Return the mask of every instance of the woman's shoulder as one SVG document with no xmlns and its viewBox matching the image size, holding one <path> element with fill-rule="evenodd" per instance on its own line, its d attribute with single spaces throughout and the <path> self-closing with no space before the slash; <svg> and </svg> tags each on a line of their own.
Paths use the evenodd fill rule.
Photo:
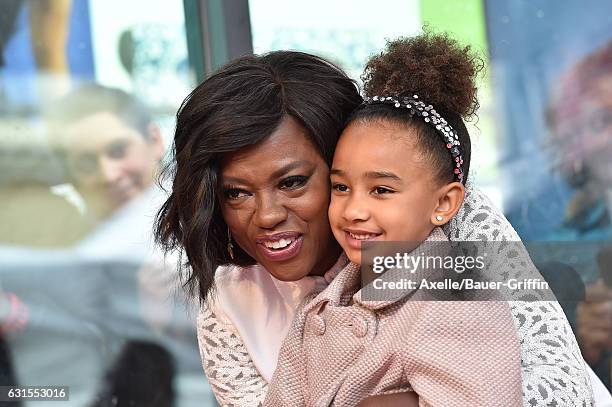
<svg viewBox="0 0 612 407">
<path fill-rule="evenodd" d="M 451 240 L 455 241 L 520 241 L 520 237 L 502 212 L 482 190 L 470 183 L 467 184 L 465 199 L 461 209 L 444 227 L 444 232 Z"/>
</svg>

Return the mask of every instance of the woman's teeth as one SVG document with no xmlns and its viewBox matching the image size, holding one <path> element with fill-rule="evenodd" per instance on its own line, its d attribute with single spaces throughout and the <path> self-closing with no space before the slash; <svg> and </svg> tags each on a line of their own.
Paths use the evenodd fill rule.
<svg viewBox="0 0 612 407">
<path fill-rule="evenodd" d="M 348 232 L 350 236 L 354 239 L 359 240 L 367 240 L 373 238 L 377 236 L 377 234 L 354 234 L 350 232 Z"/>
<path fill-rule="evenodd" d="M 293 243 L 294 239 L 279 239 L 281 240 L 269 242 L 271 241 L 268 241 L 263 243 L 267 248 L 276 249 L 281 249 L 286 247 Z"/>
</svg>

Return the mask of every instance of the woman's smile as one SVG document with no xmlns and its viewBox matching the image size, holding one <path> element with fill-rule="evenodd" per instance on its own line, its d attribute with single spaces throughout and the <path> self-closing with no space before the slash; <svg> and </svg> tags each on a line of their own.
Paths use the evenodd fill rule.
<svg viewBox="0 0 612 407">
<path fill-rule="evenodd" d="M 258 237 L 256 241 L 257 247 L 261 254 L 270 260 L 279 262 L 288 260 L 298 255 L 302 246 L 303 240 L 302 234 L 297 232 L 282 232 L 269 235 L 265 235 Z"/>
</svg>

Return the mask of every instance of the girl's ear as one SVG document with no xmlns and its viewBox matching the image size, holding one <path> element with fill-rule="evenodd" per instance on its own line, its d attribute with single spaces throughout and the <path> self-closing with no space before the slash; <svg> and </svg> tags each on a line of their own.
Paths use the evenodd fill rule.
<svg viewBox="0 0 612 407">
<path fill-rule="evenodd" d="M 433 212 L 432 211 L 431 220 L 432 224 L 436 226 L 441 226 L 447 223 L 460 209 L 463 203 L 465 195 L 465 188 L 463 184 L 459 182 L 452 182 L 441 187 L 437 192 L 438 200 Z"/>
</svg>

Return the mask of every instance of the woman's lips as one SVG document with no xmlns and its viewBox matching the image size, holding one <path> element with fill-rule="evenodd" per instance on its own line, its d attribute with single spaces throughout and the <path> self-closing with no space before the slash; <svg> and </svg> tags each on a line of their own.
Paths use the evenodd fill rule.
<svg viewBox="0 0 612 407">
<path fill-rule="evenodd" d="M 296 256 L 299 252 L 303 243 L 303 237 L 301 234 L 294 232 L 282 232 L 273 235 L 265 236 L 261 236 L 256 239 L 257 243 L 257 248 L 261 254 L 269 260 L 274 261 L 283 261 L 288 260 Z M 274 242 L 278 242 L 281 240 L 291 240 L 291 243 L 282 248 L 274 249 L 276 248 L 267 247 L 266 244 L 270 245 Z"/>
<path fill-rule="evenodd" d="M 345 239 L 350 249 L 360 250 L 361 248 L 362 242 L 367 241 L 372 241 L 377 240 L 378 237 L 381 236 L 381 233 L 375 233 L 362 231 L 344 230 L 345 235 Z M 355 235 L 363 238 L 357 239 L 359 238 L 354 237 Z"/>
</svg>

